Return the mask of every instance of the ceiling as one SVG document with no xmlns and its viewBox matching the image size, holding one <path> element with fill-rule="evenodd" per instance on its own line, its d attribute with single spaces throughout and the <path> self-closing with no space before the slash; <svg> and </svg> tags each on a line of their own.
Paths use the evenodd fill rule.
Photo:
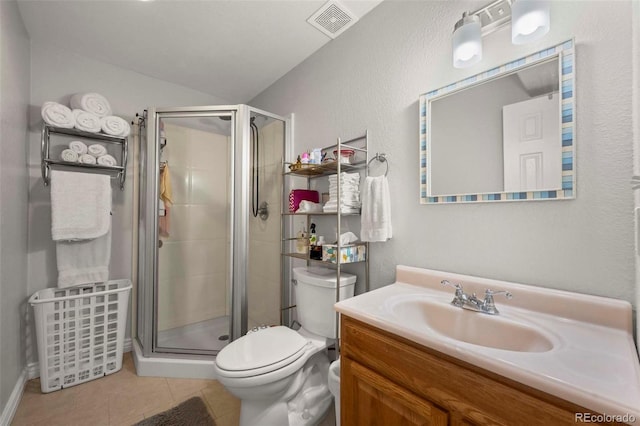
<svg viewBox="0 0 640 426">
<path fill-rule="evenodd" d="M 220 97 L 231 103 L 246 103 L 316 51 L 331 39 L 305 21 L 324 4 L 324 0 L 289 0 L 283 1 L 261 0 L 166 0 L 150 1 L 84 0 L 80 1 L 36 0 L 18 0 L 19 8 L 29 35 L 33 41 L 57 46 L 71 52 Z M 343 6 L 359 19 L 379 4 L 381 0 L 342 1 Z"/>
</svg>

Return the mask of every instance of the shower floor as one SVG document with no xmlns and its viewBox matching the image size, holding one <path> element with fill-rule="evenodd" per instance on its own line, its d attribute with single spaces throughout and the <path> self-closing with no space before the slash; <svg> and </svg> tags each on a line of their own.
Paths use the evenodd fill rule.
<svg viewBox="0 0 640 426">
<path fill-rule="evenodd" d="M 224 316 L 205 321 L 158 332 L 158 347 L 164 348 L 219 351 L 229 343 L 229 338 L 230 320 L 228 316 Z M 226 335 L 226 339 L 220 340 L 220 338 L 224 338 Z"/>
</svg>

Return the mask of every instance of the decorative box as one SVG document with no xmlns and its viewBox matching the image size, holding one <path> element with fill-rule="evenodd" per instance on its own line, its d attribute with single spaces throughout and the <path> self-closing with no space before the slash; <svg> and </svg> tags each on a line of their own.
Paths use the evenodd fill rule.
<svg viewBox="0 0 640 426">
<path fill-rule="evenodd" d="M 340 264 L 364 261 L 366 260 L 366 244 L 351 244 L 347 245 L 341 246 L 340 251 Z M 337 263 L 338 247 L 334 244 L 324 244 L 322 247 L 322 260 L 333 263 Z"/>
</svg>

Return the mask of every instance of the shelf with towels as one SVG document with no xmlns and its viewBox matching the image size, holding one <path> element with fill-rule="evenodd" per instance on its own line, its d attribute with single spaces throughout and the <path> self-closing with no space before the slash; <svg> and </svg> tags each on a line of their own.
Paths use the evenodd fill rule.
<svg viewBox="0 0 640 426">
<path fill-rule="evenodd" d="M 119 180 L 120 189 L 124 190 L 128 152 L 128 138 L 109 135 L 102 133 L 94 133 L 81 131 L 76 129 L 60 128 L 44 124 L 42 129 L 41 138 L 41 169 L 44 185 L 48 186 L 50 179 L 50 170 L 52 166 L 57 166 L 67 168 L 91 170 L 113 174 L 115 178 Z M 97 164 L 86 164 L 53 159 L 51 157 L 51 135 L 57 135 L 77 137 L 81 139 L 118 145 L 121 153 L 120 157 L 122 165 L 112 166 Z"/>
</svg>

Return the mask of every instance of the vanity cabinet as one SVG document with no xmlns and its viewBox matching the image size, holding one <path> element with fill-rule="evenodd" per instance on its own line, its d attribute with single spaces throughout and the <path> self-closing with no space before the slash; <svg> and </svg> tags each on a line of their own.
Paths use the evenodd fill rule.
<svg viewBox="0 0 640 426">
<path fill-rule="evenodd" d="M 341 423 L 346 426 L 393 425 L 541 425 L 576 425 L 575 413 L 586 413 L 592 411 L 472 365 L 359 321 L 343 314 L 341 320 Z"/>
</svg>

